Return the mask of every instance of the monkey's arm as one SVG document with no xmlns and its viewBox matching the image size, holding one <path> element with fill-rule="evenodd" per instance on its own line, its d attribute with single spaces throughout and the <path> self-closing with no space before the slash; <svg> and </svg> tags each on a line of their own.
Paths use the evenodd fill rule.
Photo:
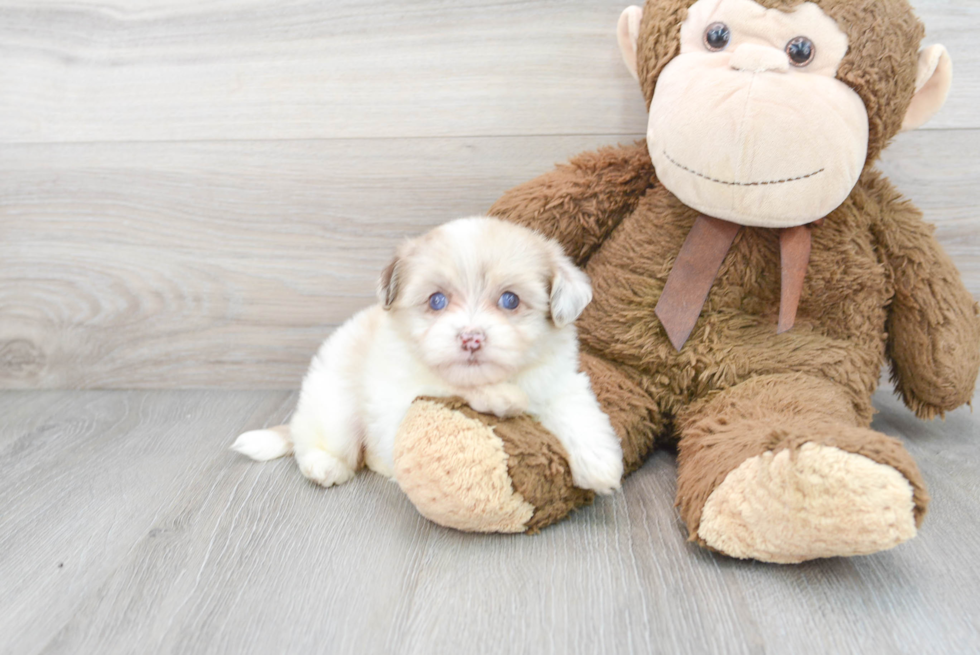
<svg viewBox="0 0 980 655">
<path fill-rule="evenodd" d="M 977 304 L 965 287 L 955 266 L 933 236 L 934 227 L 924 222 L 920 210 L 899 195 L 885 179 L 879 177 L 873 184 L 882 202 L 875 230 L 884 261 L 893 279 L 895 295 L 889 311 L 887 352 L 892 363 L 892 379 L 905 404 L 921 418 L 931 418 L 971 401 L 980 365 L 980 322 Z"/>
<path fill-rule="evenodd" d="M 622 219 L 634 209 L 645 191 L 653 184 L 655 173 L 644 140 L 630 146 L 611 147 L 577 155 L 568 164 L 560 165 L 554 170 L 508 191 L 489 210 L 490 215 L 521 224 L 557 240 L 576 264 L 582 265 Z"/>
</svg>

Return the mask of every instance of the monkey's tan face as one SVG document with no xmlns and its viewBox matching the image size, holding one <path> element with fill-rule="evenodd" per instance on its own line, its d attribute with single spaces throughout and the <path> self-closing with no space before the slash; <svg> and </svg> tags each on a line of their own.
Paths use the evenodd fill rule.
<svg viewBox="0 0 980 655">
<path fill-rule="evenodd" d="M 750 0 L 700 0 L 691 7 L 681 30 L 681 52 L 661 71 L 651 104 L 647 143 L 659 180 L 685 204 L 709 215 L 748 226 L 786 227 L 804 224 L 826 216 L 846 199 L 862 172 L 867 154 L 869 116 L 858 94 L 834 77 L 848 47 L 848 38 L 816 4 L 806 3 L 789 12 L 765 8 Z"/>
</svg>

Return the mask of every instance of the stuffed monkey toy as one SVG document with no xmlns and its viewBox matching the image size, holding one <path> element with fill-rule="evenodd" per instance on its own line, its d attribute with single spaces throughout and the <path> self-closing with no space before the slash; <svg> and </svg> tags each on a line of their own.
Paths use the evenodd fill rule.
<svg viewBox="0 0 980 655">
<path fill-rule="evenodd" d="M 648 0 L 644 9 L 629 7 L 620 18 L 618 36 L 626 64 L 640 83 L 650 114 L 646 141 L 584 154 L 505 194 L 489 212 L 557 239 L 592 279 L 595 298 L 580 319 L 581 365 L 622 441 L 626 473 L 637 469 L 656 446 L 675 443 L 678 451 L 677 505 L 693 542 L 731 556 L 776 562 L 873 553 L 914 537 L 926 511 L 928 496 L 917 465 L 899 441 L 869 428 L 881 365 L 888 360 L 897 392 L 916 415 L 927 420 L 970 401 L 980 364 L 980 327 L 976 304 L 922 216 L 873 166 L 894 135 L 923 124 L 943 105 L 951 80 L 951 62 L 942 45 L 918 50 L 925 31 L 905 0 Z M 503 421 L 476 413 L 453 400 L 418 399 L 406 417 L 396 447 L 396 479 L 422 513 L 437 523 L 469 531 L 533 532 L 591 500 L 591 494 L 574 487 L 560 444 L 528 416 Z"/>
</svg>

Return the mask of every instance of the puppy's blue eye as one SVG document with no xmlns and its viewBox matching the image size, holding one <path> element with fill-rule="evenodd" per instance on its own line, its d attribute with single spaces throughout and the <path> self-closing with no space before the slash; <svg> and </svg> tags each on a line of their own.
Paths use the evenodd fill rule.
<svg viewBox="0 0 980 655">
<path fill-rule="evenodd" d="M 513 310 L 517 308 L 520 302 L 518 296 L 511 292 L 504 292 L 498 301 L 498 305 L 502 308 L 508 310 Z"/>
<path fill-rule="evenodd" d="M 441 311 L 448 305 L 448 299 L 442 292 L 436 292 L 429 297 L 428 304 L 431 309 L 435 311 Z"/>
</svg>

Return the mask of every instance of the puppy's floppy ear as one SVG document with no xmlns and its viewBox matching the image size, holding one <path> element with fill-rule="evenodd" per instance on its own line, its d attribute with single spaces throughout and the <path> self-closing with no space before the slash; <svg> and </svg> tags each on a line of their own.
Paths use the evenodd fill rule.
<svg viewBox="0 0 980 655">
<path fill-rule="evenodd" d="M 390 309 L 396 298 L 398 293 L 400 281 L 400 270 L 402 267 L 402 261 L 400 257 L 396 256 L 383 271 L 379 280 L 377 290 L 377 294 L 379 301 L 385 310 Z"/>
<path fill-rule="evenodd" d="M 390 309 L 400 293 L 407 274 L 411 272 L 411 262 L 423 237 L 408 240 L 402 243 L 397 247 L 394 258 L 382 272 L 377 289 L 377 295 L 380 303 L 386 311 Z"/>
<path fill-rule="evenodd" d="M 555 251 L 553 258 L 550 303 L 551 314 L 554 324 L 560 328 L 575 321 L 592 299 L 592 291 L 590 281 L 587 275 L 581 270 L 567 257 L 563 253 L 560 246 L 554 243 Z"/>
</svg>

